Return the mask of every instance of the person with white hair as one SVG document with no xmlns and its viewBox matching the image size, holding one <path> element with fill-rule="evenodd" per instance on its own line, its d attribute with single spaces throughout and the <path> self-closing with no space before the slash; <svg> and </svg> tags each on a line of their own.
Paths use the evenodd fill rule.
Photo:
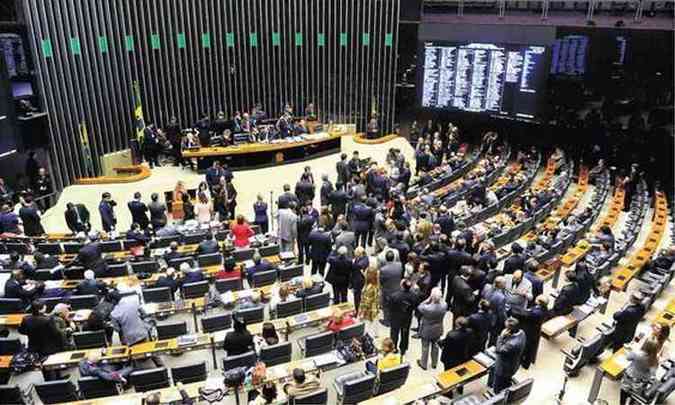
<svg viewBox="0 0 675 405">
<path fill-rule="evenodd" d="M 104 282 L 96 280 L 94 271 L 90 270 L 86 270 L 84 273 L 84 280 L 80 282 L 74 291 L 74 295 L 96 295 L 100 297 L 105 295 L 107 288 Z"/>
<path fill-rule="evenodd" d="M 181 263 L 179 268 L 183 276 L 183 283 L 191 283 L 203 281 L 205 278 L 201 270 L 197 267 L 193 267 L 186 262 Z"/>
<path fill-rule="evenodd" d="M 443 298 L 442 290 L 438 287 L 434 287 L 431 292 L 429 298 L 422 302 L 417 309 L 421 315 L 420 319 L 419 336 L 422 342 L 422 348 L 421 359 L 416 362 L 423 370 L 427 370 L 427 364 L 429 357 L 431 353 L 431 368 L 436 368 L 439 356 L 439 349 L 436 343 L 443 334 L 443 323 L 444 317 L 447 311 L 447 305 Z"/>
<path fill-rule="evenodd" d="M 327 274 L 326 279 L 333 287 L 334 302 L 337 304 L 347 302 L 347 293 L 351 276 L 351 260 L 348 256 L 348 248 L 345 246 L 341 246 L 329 256 L 328 261 L 330 267 Z"/>
</svg>

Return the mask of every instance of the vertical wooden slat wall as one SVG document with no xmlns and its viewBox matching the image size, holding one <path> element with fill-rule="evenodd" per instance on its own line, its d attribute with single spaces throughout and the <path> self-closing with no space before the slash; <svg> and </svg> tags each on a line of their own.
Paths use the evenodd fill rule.
<svg viewBox="0 0 675 405">
<path fill-rule="evenodd" d="M 52 174 L 59 189 L 68 185 L 76 178 L 86 176 L 77 124 L 87 123 L 96 172 L 101 172 L 97 156 L 127 148 L 134 133 L 132 83 L 139 81 L 146 121 L 162 125 L 175 115 L 183 126 L 191 125 L 203 114 L 215 115 L 219 110 L 230 116 L 237 111 L 249 111 L 254 103 L 260 102 L 269 116 L 278 116 L 287 101 L 293 105 L 297 114 L 303 114 L 306 104 L 314 102 L 321 120 L 354 123 L 363 131 L 375 103 L 383 131 L 392 131 L 394 119 L 394 85 L 400 0 L 122 0 L 117 1 L 83 0 L 24 0 L 24 6 L 43 105 L 49 114 L 51 147 Z M 50 57 L 42 52 L 43 40 L 50 40 L 53 52 Z M 228 35 L 235 43 L 227 43 Z"/>
</svg>

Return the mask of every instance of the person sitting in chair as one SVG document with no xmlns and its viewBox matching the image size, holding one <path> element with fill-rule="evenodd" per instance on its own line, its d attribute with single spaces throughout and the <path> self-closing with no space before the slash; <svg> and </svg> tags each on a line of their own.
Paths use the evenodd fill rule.
<svg viewBox="0 0 675 405">
<path fill-rule="evenodd" d="M 380 372 L 397 366 L 401 364 L 401 356 L 396 349 L 393 340 L 387 336 L 382 342 L 382 347 L 376 362 L 368 361 L 366 363 L 366 370 L 372 374 L 376 374 Z"/>
</svg>

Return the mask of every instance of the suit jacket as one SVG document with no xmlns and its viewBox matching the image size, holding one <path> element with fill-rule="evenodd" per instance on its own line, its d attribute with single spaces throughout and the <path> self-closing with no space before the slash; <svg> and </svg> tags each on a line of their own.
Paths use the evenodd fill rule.
<svg viewBox="0 0 675 405">
<path fill-rule="evenodd" d="M 106 201 L 101 201 L 99 205 L 99 211 L 101 218 L 103 227 L 105 231 L 109 231 L 115 226 L 117 221 L 115 217 L 113 208 L 111 204 Z"/>
<path fill-rule="evenodd" d="M 632 304 L 627 306 L 623 309 L 614 313 L 613 317 L 616 322 L 615 327 L 615 331 L 613 337 L 613 342 L 627 343 L 633 339 L 637 326 L 641 320 L 645 313 L 645 308 L 641 305 Z"/>
<path fill-rule="evenodd" d="M 352 205 L 351 211 L 351 215 L 352 219 L 351 226 L 354 232 L 367 232 L 371 228 L 373 220 L 374 214 L 372 209 L 366 205 L 360 202 L 357 202 Z"/>
<path fill-rule="evenodd" d="M 329 197 L 332 192 L 333 192 L 334 188 L 333 184 L 329 181 L 324 181 L 320 189 L 320 202 L 322 206 L 327 206 L 329 203 Z"/>
<path fill-rule="evenodd" d="M 437 218 L 436 223 L 440 226 L 441 230 L 442 233 L 449 236 L 454 230 L 455 226 L 453 218 L 449 215 L 447 214 L 443 214 Z"/>
<path fill-rule="evenodd" d="M 102 251 L 98 242 L 89 243 L 82 247 L 78 253 L 76 260 L 79 263 L 87 269 L 91 269 L 98 273 L 102 273 L 105 269 L 105 263 L 102 256 Z M 97 274 L 98 276 L 103 274 Z"/>
<path fill-rule="evenodd" d="M 350 258 L 346 256 L 340 256 L 335 254 L 331 254 L 328 259 L 328 262 L 330 266 L 325 279 L 335 288 L 340 289 L 344 289 L 348 288 L 352 271 L 352 266 Z"/>
<path fill-rule="evenodd" d="M 501 376 L 509 377 L 513 376 L 520 366 L 521 359 L 526 343 L 525 333 L 521 330 L 520 330 L 509 336 L 499 336 L 496 345 L 496 359 L 494 373 Z"/>
<path fill-rule="evenodd" d="M 579 288 L 576 282 L 573 282 L 566 285 L 561 289 L 560 293 L 556 299 L 553 306 L 553 311 L 555 315 L 565 315 L 570 314 L 573 310 L 574 305 L 579 301 L 579 294 L 580 296 Z"/>
<path fill-rule="evenodd" d="M 247 352 L 253 350 L 254 347 L 252 335 L 247 331 L 240 333 L 233 331 L 226 334 L 224 341 L 223 348 L 227 353 L 228 356 L 239 355 Z"/>
<path fill-rule="evenodd" d="M 206 239 L 199 243 L 198 248 L 197 246 L 196 253 L 199 255 L 206 254 L 215 253 L 219 252 L 220 248 L 217 240 L 213 239 Z"/>
<path fill-rule="evenodd" d="M 409 328 L 412 318 L 413 313 L 419 304 L 419 297 L 411 290 L 406 291 L 399 288 L 399 290 L 393 293 L 389 299 L 389 305 L 396 310 L 391 311 L 390 318 L 391 326 L 399 328 L 404 327 Z"/>
<path fill-rule="evenodd" d="M 297 208 L 297 206 L 299 201 L 297 196 L 289 191 L 282 194 L 278 197 L 278 208 L 279 210 L 290 207 L 291 203 L 294 203 Z"/>
<path fill-rule="evenodd" d="M 203 281 L 205 278 L 203 272 L 200 270 L 193 270 L 188 272 L 187 272 L 182 280 L 183 285 L 184 284 L 193 283 Z"/>
<path fill-rule="evenodd" d="M 435 303 L 422 302 L 417 308 L 420 314 L 420 324 L 418 333 L 421 339 L 436 341 L 443 335 L 443 323 L 444 317 L 447 311 L 447 305 L 445 302 Z"/>
<path fill-rule="evenodd" d="M 343 246 L 348 249 L 348 255 L 352 256 L 354 250 L 356 246 L 356 242 L 355 233 L 351 231 L 343 231 L 335 237 L 335 250 Z"/>
<path fill-rule="evenodd" d="M 448 303 L 451 307 L 454 314 L 458 316 L 466 316 L 470 314 L 474 311 L 476 298 L 473 293 L 473 290 L 466 280 L 465 280 L 460 276 L 455 276 L 452 281 L 450 288 L 448 290 Z"/>
<path fill-rule="evenodd" d="M 148 208 L 145 203 L 140 201 L 134 200 L 129 202 L 128 203 L 128 207 L 132 217 L 132 222 L 140 224 L 141 228 L 145 229 L 149 223 L 148 214 Z"/>
<path fill-rule="evenodd" d="M 104 283 L 96 280 L 82 280 L 78 285 L 75 290 L 74 295 L 103 295 L 106 290 L 106 287 Z"/>
<path fill-rule="evenodd" d="M 506 259 L 503 269 L 503 274 L 511 274 L 517 270 L 524 270 L 525 259 L 524 255 L 517 254 L 519 255 L 512 255 Z"/>
<path fill-rule="evenodd" d="M 493 330 L 495 321 L 494 315 L 490 312 L 478 311 L 468 316 L 467 319 L 470 327 L 474 334 L 474 338 L 471 342 L 470 346 L 470 354 L 474 355 L 484 350 L 488 339 L 489 333 Z"/>
<path fill-rule="evenodd" d="M 531 272 L 524 273 L 524 277 L 529 280 L 532 286 L 532 294 L 534 298 L 538 297 L 538 296 L 543 294 L 544 288 L 544 283 L 535 273 Z"/>
<path fill-rule="evenodd" d="M 72 210 L 66 210 L 64 214 L 66 222 L 68 227 L 71 231 L 73 233 L 83 232 L 87 230 L 87 225 L 89 222 L 90 216 L 89 212 L 86 207 L 82 204 L 76 204 Z"/>
<path fill-rule="evenodd" d="M 472 341 L 474 338 L 474 332 L 468 328 L 461 328 L 449 331 L 446 336 L 439 344 L 441 346 L 442 350 L 440 359 L 444 366 L 445 371 L 459 365 L 468 360 L 472 357 L 471 348 Z"/>
<path fill-rule="evenodd" d="M 298 241 L 303 242 L 308 241 L 309 235 L 315 222 L 315 218 L 309 215 L 305 214 L 299 216 L 297 224 Z"/>
<path fill-rule="evenodd" d="M 310 232 L 309 238 L 310 246 L 310 256 L 313 261 L 322 262 L 326 262 L 330 253 L 332 249 L 332 243 L 329 232 L 322 231 L 318 229 L 315 229 Z"/>
<path fill-rule="evenodd" d="M 5 282 L 4 296 L 5 298 L 18 299 L 23 299 L 24 304 L 28 304 L 34 299 L 38 297 L 41 293 L 43 289 L 37 287 L 31 290 L 25 290 L 22 284 L 12 276 Z"/>
<path fill-rule="evenodd" d="M 579 288 L 579 292 L 578 301 L 574 304 L 579 305 L 583 305 L 590 298 L 595 282 L 593 276 L 587 271 L 583 270 L 580 268 L 576 270 L 576 271 Z"/>
<path fill-rule="evenodd" d="M 36 236 L 43 235 L 45 232 L 43 227 L 41 224 L 41 218 L 38 209 L 33 205 L 28 206 L 23 206 L 19 211 L 19 215 L 23 223 L 24 230 L 25 236 Z"/>
<path fill-rule="evenodd" d="M 158 288 L 167 287 L 171 290 L 172 295 L 175 294 L 179 287 L 179 285 L 178 281 L 173 278 L 172 278 L 165 275 L 159 277 L 154 286 L 154 288 Z"/>
<path fill-rule="evenodd" d="M 167 222 L 167 218 L 166 214 L 167 208 L 165 204 L 158 201 L 153 201 L 148 204 L 148 208 L 150 213 L 150 220 L 152 224 L 154 229 L 157 229 L 165 226 Z"/>
<path fill-rule="evenodd" d="M 332 213 L 336 218 L 338 214 L 344 214 L 345 212 L 346 206 L 349 200 L 349 197 L 345 191 L 340 189 L 337 189 L 332 192 L 329 197 L 329 201 L 332 209 Z"/>
<path fill-rule="evenodd" d="M 151 328 L 141 317 L 141 310 L 137 297 L 124 297 L 115 307 L 111 313 L 111 319 L 113 327 L 120 335 L 121 342 L 126 345 L 133 345 L 149 338 L 148 334 Z"/>
<path fill-rule="evenodd" d="M 281 240 L 288 241 L 296 241 L 298 233 L 297 230 L 297 216 L 292 210 L 288 209 L 280 209 L 278 212 L 278 236 Z"/>
<path fill-rule="evenodd" d="M 348 165 L 347 161 L 342 161 L 342 160 L 336 163 L 336 168 L 338 180 L 338 183 L 340 183 L 344 185 L 349 181 L 351 174 Z"/>
<path fill-rule="evenodd" d="M 19 218 L 14 212 L 10 211 L 10 212 L 0 214 L 0 232 L 7 233 L 13 233 L 17 234 L 20 233 L 19 226 Z"/>
<path fill-rule="evenodd" d="M 380 286 L 383 297 L 389 297 L 399 290 L 403 272 L 402 263 L 395 261 L 384 264 L 380 269 Z"/>
<path fill-rule="evenodd" d="M 62 351 L 65 347 L 64 335 L 58 329 L 54 321 L 49 317 L 43 315 L 35 316 L 30 315 L 23 319 L 18 329 L 19 334 L 27 335 L 28 339 L 28 350 L 39 354 L 45 356 Z"/>
</svg>

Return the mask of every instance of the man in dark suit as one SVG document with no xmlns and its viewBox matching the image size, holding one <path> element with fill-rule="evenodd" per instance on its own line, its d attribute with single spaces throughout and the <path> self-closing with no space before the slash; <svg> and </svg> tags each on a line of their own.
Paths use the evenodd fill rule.
<svg viewBox="0 0 675 405">
<path fill-rule="evenodd" d="M 472 356 L 484 350 L 485 350 L 489 335 L 493 327 L 495 321 L 494 316 L 491 311 L 490 304 L 486 299 L 480 299 L 478 306 L 478 311 L 467 318 L 470 327 L 474 333 L 474 338 L 471 342 L 469 350 L 469 354 Z"/>
<path fill-rule="evenodd" d="M 19 215 L 23 223 L 24 233 L 27 236 L 38 236 L 46 234 L 41 223 L 40 213 L 31 196 L 26 196 L 23 204 L 19 211 Z"/>
<path fill-rule="evenodd" d="M 3 204 L 0 210 L 0 233 L 6 233 L 21 234 L 22 230 L 19 223 L 19 218 L 17 214 L 13 212 L 12 207 L 8 204 Z"/>
<path fill-rule="evenodd" d="M 430 264 L 431 282 L 431 286 L 436 286 L 447 274 L 447 267 L 446 254 L 440 249 L 438 242 L 432 241 L 428 249 L 426 249 L 420 257 L 421 261 L 426 261 Z"/>
<path fill-rule="evenodd" d="M 114 207 L 116 206 L 116 202 L 112 200 L 110 192 L 104 192 L 102 195 L 102 199 L 99 205 L 99 211 L 101 218 L 102 222 L 102 226 L 105 232 L 109 232 L 116 228 L 115 227 L 117 222 L 116 216 L 114 212 Z"/>
<path fill-rule="evenodd" d="M 391 313 L 390 324 L 390 337 L 393 341 L 396 348 L 397 346 L 402 357 L 407 351 L 409 343 L 409 332 L 413 313 L 419 302 L 419 296 L 411 290 L 412 285 L 407 279 L 400 282 L 401 289 L 392 295 L 389 302 L 391 307 L 396 309 Z"/>
<path fill-rule="evenodd" d="M 223 174 L 223 169 L 218 161 L 214 161 L 211 167 L 207 169 L 205 177 L 208 185 L 211 190 L 215 185 L 219 184 L 221 178 Z"/>
<path fill-rule="evenodd" d="M 143 230 L 147 229 L 149 222 L 148 213 L 147 215 L 148 209 L 146 204 L 141 201 L 141 192 L 135 192 L 132 201 L 128 202 L 128 207 L 131 214 L 133 224 L 134 223 L 138 223 Z"/>
<path fill-rule="evenodd" d="M 79 283 L 75 290 L 74 295 L 91 295 L 104 296 L 107 291 L 106 285 L 102 282 L 95 279 L 95 273 L 91 270 L 86 270 L 84 273 L 84 280 Z"/>
<path fill-rule="evenodd" d="M 246 269 L 246 275 L 249 285 L 253 285 L 253 278 L 254 274 L 271 270 L 275 268 L 271 263 L 262 257 L 258 251 L 255 251 L 252 258 L 253 263 L 252 267 Z"/>
<path fill-rule="evenodd" d="M 349 170 L 350 174 L 350 178 L 360 175 L 361 170 L 362 166 L 358 151 L 354 151 L 352 157 L 348 163 Z"/>
<path fill-rule="evenodd" d="M 321 206 L 327 206 L 329 203 L 329 195 L 333 192 L 334 188 L 333 184 L 330 181 L 328 175 L 324 174 L 322 176 L 322 184 L 320 190 L 320 202 Z"/>
<path fill-rule="evenodd" d="M 340 215 L 345 214 L 347 204 L 349 201 L 349 196 L 345 190 L 341 187 L 337 187 L 329 196 L 329 200 L 333 217 L 336 218 Z"/>
<path fill-rule="evenodd" d="M 516 373 L 520 366 L 522 354 L 525 348 L 526 342 L 525 333 L 520 329 L 518 321 L 514 318 L 508 318 L 505 324 L 505 328 L 498 338 L 495 346 L 496 358 L 495 364 L 487 384 L 492 387 L 496 394 L 507 388 L 511 385 L 512 378 Z"/>
<path fill-rule="evenodd" d="M 577 302 L 574 304 L 579 305 L 583 305 L 590 297 L 592 291 L 594 287 L 595 281 L 593 277 L 588 270 L 587 264 L 583 261 L 579 261 L 575 267 L 575 272 L 579 287 L 579 294 Z"/>
<path fill-rule="evenodd" d="M 59 266 L 59 262 L 58 257 L 45 254 L 41 252 L 35 252 L 33 256 L 35 263 L 35 269 L 52 269 L 55 267 Z"/>
<path fill-rule="evenodd" d="M 82 266 L 86 269 L 94 270 L 96 277 L 105 277 L 106 264 L 103 258 L 102 253 L 97 234 L 92 234 L 89 238 L 89 242 L 81 248 L 73 262 Z"/>
<path fill-rule="evenodd" d="M 174 241 L 172 241 L 169 246 L 168 251 L 164 252 L 163 258 L 166 262 L 168 264 L 171 260 L 176 259 L 182 257 L 182 255 L 178 250 L 179 246 L 178 242 Z"/>
<path fill-rule="evenodd" d="M 471 255 L 465 251 L 462 245 L 456 243 L 455 248 L 446 250 L 446 259 L 445 277 L 441 277 L 441 288 L 445 291 L 446 281 L 447 279 L 452 280 L 456 275 L 460 274 L 460 270 L 462 266 L 472 266 L 476 263 Z"/>
<path fill-rule="evenodd" d="M 532 287 L 532 294 L 535 299 L 539 296 L 543 294 L 544 290 L 544 284 L 543 282 L 536 273 L 538 265 L 535 259 L 530 259 L 525 263 L 526 271 L 524 277 L 531 283 Z"/>
<path fill-rule="evenodd" d="M 165 203 L 159 201 L 159 195 L 156 193 L 151 193 L 151 201 L 148 205 L 148 209 L 150 214 L 150 222 L 152 226 L 155 231 L 163 227 L 167 224 L 167 218 L 166 214 L 167 208 Z"/>
<path fill-rule="evenodd" d="M 349 181 L 351 177 L 349 168 L 347 158 L 348 157 L 346 153 L 341 153 L 340 161 L 336 163 L 337 179 L 336 185 L 339 184 L 345 186 Z"/>
<path fill-rule="evenodd" d="M 367 243 L 367 236 L 373 223 L 374 215 L 373 210 L 365 204 L 366 196 L 362 196 L 361 201 L 356 202 L 352 205 L 351 212 L 351 227 L 355 234 L 356 244 L 365 247 Z"/>
<path fill-rule="evenodd" d="M 307 180 L 300 179 L 296 184 L 295 189 L 295 194 L 298 200 L 299 206 L 305 206 L 309 202 L 313 202 L 315 195 L 315 191 L 314 184 Z"/>
<path fill-rule="evenodd" d="M 5 298 L 16 299 L 21 299 L 26 306 L 32 301 L 40 297 L 44 291 L 44 284 L 25 279 L 23 270 L 18 269 L 12 271 L 11 277 L 6 281 L 4 293 Z"/>
<path fill-rule="evenodd" d="M 613 318 L 615 321 L 615 331 L 612 336 L 612 341 L 611 346 L 614 352 L 619 350 L 627 343 L 631 341 L 634 337 L 637 326 L 641 320 L 645 313 L 645 308 L 643 304 L 643 296 L 639 293 L 633 293 L 628 304 L 622 309 L 614 313 Z"/>
<path fill-rule="evenodd" d="M 503 269 L 503 274 L 511 274 L 517 270 L 523 270 L 526 258 L 523 254 L 523 249 L 521 245 L 516 242 L 512 244 L 511 248 L 512 252 L 512 255 L 506 259 Z"/>
<path fill-rule="evenodd" d="M 452 308 L 453 319 L 470 315 L 474 311 L 476 298 L 471 287 L 468 282 L 472 272 L 472 268 L 468 266 L 463 266 L 460 271 L 460 273 L 454 277 L 448 290 L 446 300 L 448 304 L 448 307 Z"/>
<path fill-rule="evenodd" d="M 347 302 L 347 296 L 352 270 L 352 265 L 351 260 L 348 256 L 348 250 L 346 247 L 342 246 L 328 257 L 329 269 L 325 279 L 332 285 L 334 301 L 337 304 Z"/>
<path fill-rule="evenodd" d="M 18 329 L 18 333 L 28 336 L 28 351 L 37 353 L 44 357 L 64 350 L 65 346 L 65 335 L 59 331 L 53 319 L 45 315 L 46 305 L 35 300 L 31 305 L 31 315 L 24 317 Z"/>
<path fill-rule="evenodd" d="M 164 274 L 159 277 L 154 286 L 154 288 L 159 288 L 166 287 L 171 290 L 172 296 L 179 290 L 180 284 L 176 278 L 176 271 L 172 268 L 168 268 L 164 273 Z"/>
<path fill-rule="evenodd" d="M 442 350 L 440 359 L 444 366 L 444 370 L 448 370 L 463 363 L 473 357 L 470 353 L 472 339 L 474 339 L 474 331 L 470 328 L 469 321 L 463 317 L 457 317 L 454 322 L 455 328 L 447 333 L 444 339 L 438 342 Z"/>
<path fill-rule="evenodd" d="M 442 233 L 449 237 L 455 229 L 454 219 L 453 219 L 451 214 L 449 214 L 446 207 L 443 204 L 439 209 L 440 214 L 437 219 L 435 223 L 439 225 L 441 229 L 441 233 Z"/>
<path fill-rule="evenodd" d="M 320 227 L 311 231 L 309 235 L 310 251 L 310 255 L 312 263 L 311 273 L 324 275 L 325 267 L 332 248 L 332 243 L 330 233 L 325 231 Z"/>
<path fill-rule="evenodd" d="M 88 232 L 91 228 L 89 221 L 90 216 L 89 212 L 86 207 L 82 204 L 74 204 L 69 202 L 67 204 L 67 208 L 64 214 L 66 223 L 68 227 L 73 234 L 76 234 L 80 232 Z"/>
<path fill-rule="evenodd" d="M 568 284 L 561 289 L 559 294 L 554 303 L 552 311 L 554 316 L 565 315 L 570 314 L 573 310 L 574 305 L 579 301 L 580 292 L 578 282 L 576 279 L 576 274 L 572 271 L 567 271 L 565 274 L 566 279 L 568 280 Z"/>
<path fill-rule="evenodd" d="M 195 252 L 198 255 L 208 254 L 215 253 L 219 252 L 220 248 L 218 242 L 215 238 L 215 235 L 211 232 L 207 237 L 207 238 L 199 243 Z"/>
<path fill-rule="evenodd" d="M 298 262 L 302 264 L 309 264 L 310 260 L 310 247 L 309 236 L 315 222 L 315 218 L 309 214 L 306 206 L 302 206 L 300 212 L 297 222 L 297 233 L 298 255 Z"/>
<path fill-rule="evenodd" d="M 297 207 L 299 201 L 297 196 L 291 192 L 291 188 L 289 184 L 284 184 L 283 188 L 284 192 L 278 198 L 277 204 L 279 209 L 289 208 L 293 203 L 293 206 Z"/>
<path fill-rule="evenodd" d="M 535 364 L 541 335 L 541 327 L 548 315 L 548 298 L 542 295 L 535 297 L 535 305 L 529 309 L 525 309 L 517 306 L 512 308 L 512 315 L 518 319 L 526 336 L 526 346 L 522 358 L 522 364 L 523 368 L 528 369 L 531 364 Z"/>
</svg>

